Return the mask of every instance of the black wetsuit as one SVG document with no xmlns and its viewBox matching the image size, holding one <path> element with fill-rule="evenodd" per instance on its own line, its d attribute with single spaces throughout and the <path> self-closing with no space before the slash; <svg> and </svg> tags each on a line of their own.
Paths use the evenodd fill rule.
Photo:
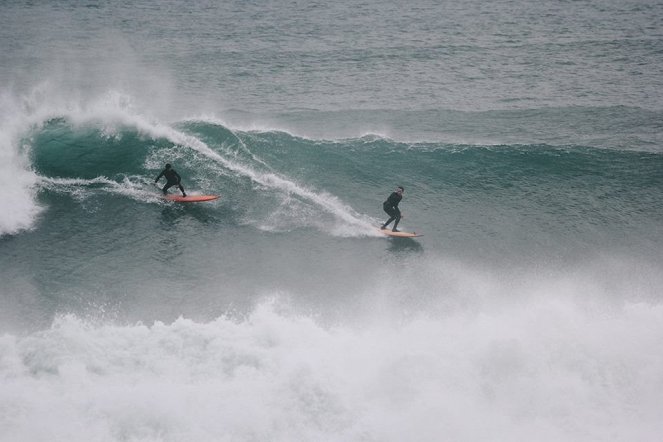
<svg viewBox="0 0 663 442">
<path fill-rule="evenodd" d="M 159 181 L 159 179 L 163 176 L 168 180 L 162 189 L 163 193 L 165 194 L 169 188 L 173 186 L 177 186 L 185 197 L 186 195 L 184 189 L 180 182 L 181 178 L 177 172 L 172 168 L 167 168 L 162 171 L 156 179 L 155 183 Z"/>
<path fill-rule="evenodd" d="M 387 227 L 392 221 L 395 221 L 393 228 L 393 230 L 396 230 L 398 225 L 401 218 L 401 213 L 398 207 L 398 205 L 403 196 L 396 192 L 393 192 L 383 204 L 383 209 L 390 217 L 382 226 L 383 229 Z"/>
</svg>

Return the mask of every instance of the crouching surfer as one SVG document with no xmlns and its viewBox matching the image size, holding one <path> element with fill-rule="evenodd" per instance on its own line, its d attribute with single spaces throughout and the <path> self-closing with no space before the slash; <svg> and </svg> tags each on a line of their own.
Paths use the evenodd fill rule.
<svg viewBox="0 0 663 442">
<path fill-rule="evenodd" d="M 387 200 L 383 204 L 383 210 L 388 214 L 390 218 L 381 226 L 381 229 L 386 229 L 389 224 L 394 220 L 393 232 L 399 232 L 397 227 L 401 218 L 401 213 L 398 207 L 403 195 L 404 189 L 402 186 L 398 186 L 395 191 L 391 193 Z"/>
<path fill-rule="evenodd" d="M 185 198 L 187 196 L 183 187 L 181 184 L 181 178 L 179 174 L 171 166 L 171 164 L 166 164 L 164 169 L 158 176 L 155 181 L 155 185 L 163 175 L 167 181 L 162 190 L 165 195 L 169 188 L 173 186 L 177 186 L 182 193 Z"/>
</svg>

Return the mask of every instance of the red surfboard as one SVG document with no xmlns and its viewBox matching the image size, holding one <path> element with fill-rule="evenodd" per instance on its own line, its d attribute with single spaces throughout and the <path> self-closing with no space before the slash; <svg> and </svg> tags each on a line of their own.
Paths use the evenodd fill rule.
<svg viewBox="0 0 663 442">
<path fill-rule="evenodd" d="M 166 195 L 165 198 L 171 201 L 178 202 L 199 202 L 212 201 L 217 199 L 221 196 L 215 195 L 189 195 L 185 197 L 180 195 L 176 195 Z"/>
</svg>

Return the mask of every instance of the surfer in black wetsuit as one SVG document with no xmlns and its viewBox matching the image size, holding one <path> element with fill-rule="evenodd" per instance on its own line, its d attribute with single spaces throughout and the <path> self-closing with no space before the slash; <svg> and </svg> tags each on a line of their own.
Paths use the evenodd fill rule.
<svg viewBox="0 0 663 442">
<path fill-rule="evenodd" d="M 187 196 L 183 187 L 181 184 L 181 178 L 179 174 L 171 167 L 171 164 L 166 164 L 164 169 L 158 176 L 155 181 L 155 185 L 159 180 L 163 176 L 168 180 L 162 189 L 163 193 L 166 194 L 168 189 L 173 186 L 177 186 L 182 193 L 185 198 Z"/>
<path fill-rule="evenodd" d="M 398 186 L 397 188 L 388 198 L 383 204 L 383 209 L 390 217 L 381 227 L 381 229 L 386 229 L 389 224 L 393 221 L 395 221 L 392 231 L 397 232 L 399 231 L 397 227 L 401 218 L 401 213 L 398 207 L 401 200 L 404 189 L 402 186 Z"/>
</svg>

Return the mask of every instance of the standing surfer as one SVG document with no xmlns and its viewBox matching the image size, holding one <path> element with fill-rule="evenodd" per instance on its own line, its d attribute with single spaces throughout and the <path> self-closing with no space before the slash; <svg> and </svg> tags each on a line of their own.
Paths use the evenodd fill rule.
<svg viewBox="0 0 663 442">
<path fill-rule="evenodd" d="M 388 198 L 383 204 L 383 209 L 390 217 L 381 227 L 382 230 L 386 229 L 389 224 L 393 221 L 395 221 L 392 231 L 395 232 L 399 232 L 397 227 L 401 218 L 401 213 L 398 207 L 401 200 L 404 189 L 402 186 L 398 186 L 397 188 Z"/>
<path fill-rule="evenodd" d="M 163 193 L 166 194 L 168 189 L 173 186 L 177 186 L 182 193 L 185 198 L 187 196 L 181 183 L 181 178 L 179 174 L 171 166 L 171 164 L 166 164 L 164 169 L 158 176 L 155 181 L 155 185 L 159 180 L 163 176 L 168 180 L 162 189 Z"/>
</svg>

